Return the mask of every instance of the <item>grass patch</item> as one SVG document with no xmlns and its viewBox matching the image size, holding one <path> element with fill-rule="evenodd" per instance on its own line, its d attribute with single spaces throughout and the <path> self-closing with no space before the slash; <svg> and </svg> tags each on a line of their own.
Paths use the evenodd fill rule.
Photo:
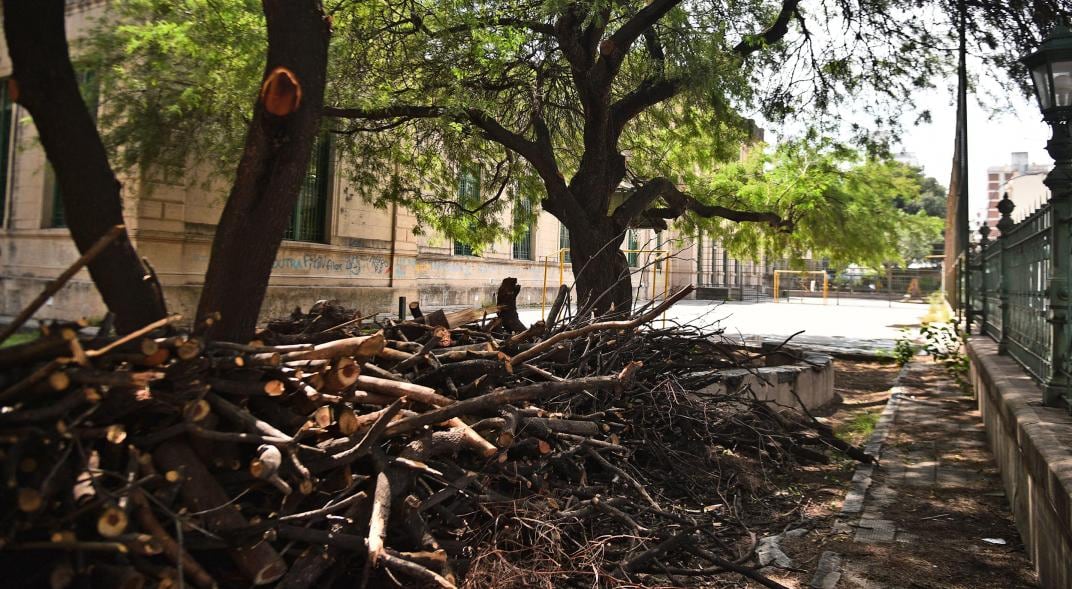
<svg viewBox="0 0 1072 589">
<path fill-rule="evenodd" d="M 0 348 L 5 348 L 25 343 L 37 339 L 40 334 L 33 332 L 18 332 L 13 334 L 1 343 L 0 341 Z"/>
<path fill-rule="evenodd" d="M 880 411 L 866 411 L 855 415 L 841 424 L 836 428 L 835 433 L 839 438 L 853 444 L 857 445 L 861 443 L 869 437 L 873 431 L 879 419 Z"/>
</svg>

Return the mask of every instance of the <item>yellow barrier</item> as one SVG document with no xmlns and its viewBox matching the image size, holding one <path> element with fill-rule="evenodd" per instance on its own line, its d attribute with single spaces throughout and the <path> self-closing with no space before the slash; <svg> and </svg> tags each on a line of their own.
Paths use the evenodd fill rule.
<svg viewBox="0 0 1072 589">
<path fill-rule="evenodd" d="M 654 260 L 643 269 L 641 273 L 646 273 L 649 266 L 652 274 L 652 301 L 656 298 L 657 279 L 656 270 L 654 263 L 662 261 L 665 265 L 662 271 L 664 275 L 663 301 L 667 298 L 669 290 L 670 264 L 671 257 L 667 255 L 669 250 L 659 249 L 646 250 L 636 249 L 620 250 L 625 254 L 655 254 L 664 256 Z M 561 248 L 554 254 L 542 257 L 544 270 L 543 285 L 541 292 L 541 320 L 545 319 L 548 261 L 557 256 L 559 264 L 559 288 L 564 284 L 565 254 L 569 252 L 570 248 Z M 662 316 L 663 328 L 666 324 L 666 313 Z"/>
<path fill-rule="evenodd" d="M 828 301 L 829 283 L 829 275 L 824 271 L 804 271 L 782 270 L 774 270 L 773 298 L 775 303 L 779 303 L 780 285 L 780 278 L 781 274 L 821 274 L 823 277 L 823 301 L 826 305 Z"/>
</svg>

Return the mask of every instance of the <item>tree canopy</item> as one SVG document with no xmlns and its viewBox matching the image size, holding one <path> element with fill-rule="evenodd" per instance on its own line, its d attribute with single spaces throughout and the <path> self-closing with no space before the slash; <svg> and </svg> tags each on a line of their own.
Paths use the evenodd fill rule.
<svg viewBox="0 0 1072 589">
<path fill-rule="evenodd" d="M 324 128 L 335 132 L 353 185 L 372 203 L 398 201 L 412 209 L 422 223 L 468 242 L 486 240 L 511 229 L 504 211 L 516 197 L 538 203 L 569 227 L 575 268 L 617 247 L 627 226 L 660 226 L 683 215 L 755 223 L 739 226 L 738 243 L 764 242 L 784 250 L 823 246 L 832 219 L 819 215 L 820 202 L 779 209 L 737 208 L 740 195 L 710 188 L 717 163 L 735 159 L 757 116 L 773 125 L 792 120 L 815 131 L 849 130 L 864 147 L 875 147 L 875 129 L 893 127 L 914 94 L 951 70 L 957 1 L 921 0 L 895 4 L 887 0 L 698 0 L 421 2 L 413 0 L 339 0 L 327 5 L 334 24 L 324 110 Z M 107 23 L 93 36 L 87 60 L 104 69 L 105 91 L 114 93 L 104 131 L 129 166 L 206 155 L 226 168 L 235 159 L 262 68 L 263 16 L 253 0 L 120 0 L 111 8 L 121 24 Z M 976 52 L 990 65 L 1024 76 L 1014 57 L 1034 44 L 1060 7 L 1048 0 L 1026 3 L 970 2 L 967 24 Z M 582 289 L 592 293 L 623 277 L 624 259 L 619 254 L 593 266 L 611 268 Z M 461 177 L 476 176 L 479 198 L 459 199 Z"/>
<path fill-rule="evenodd" d="M 878 268 L 887 263 L 904 263 L 921 260 L 931 253 L 932 244 L 940 239 L 945 218 L 931 216 L 919 207 L 924 197 L 922 177 L 918 169 L 889 158 L 871 157 L 854 149 L 825 140 L 800 140 L 750 152 L 743 160 L 721 164 L 709 178 L 708 191 L 726 196 L 720 197 L 735 208 L 772 211 L 782 217 L 796 219 L 796 225 L 791 233 L 769 231 L 757 224 L 730 224 L 721 219 L 687 216 L 682 219 L 684 229 L 702 229 L 708 234 L 721 238 L 729 251 L 737 257 L 754 257 L 761 252 L 774 259 L 828 259 L 835 268 L 855 264 Z"/>
</svg>

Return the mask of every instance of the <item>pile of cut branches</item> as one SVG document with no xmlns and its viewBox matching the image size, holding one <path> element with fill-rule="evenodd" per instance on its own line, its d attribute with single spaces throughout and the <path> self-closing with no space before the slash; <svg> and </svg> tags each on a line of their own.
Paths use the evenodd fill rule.
<svg viewBox="0 0 1072 589">
<path fill-rule="evenodd" d="M 0 350 L 0 523 L 0 568 L 11 587 L 244 587 L 271 583 L 280 588 L 433 586 L 524 587 L 694 584 L 693 578 L 745 577 L 768 587 L 780 587 L 751 565 L 754 538 L 748 534 L 748 498 L 763 491 L 765 471 L 803 460 L 824 460 L 830 433 L 803 417 L 773 409 L 744 390 L 714 395 L 701 392 L 724 368 L 750 365 L 758 359 L 721 342 L 716 334 L 688 326 L 654 327 L 653 320 L 692 289 L 622 317 L 559 317 L 566 293 L 562 292 L 546 322 L 523 326 L 513 305 L 517 281 L 506 279 L 495 307 L 424 313 L 415 304 L 409 320 L 371 319 L 331 301 L 271 323 L 250 343 L 208 341 L 177 329 L 174 316 L 119 338 L 104 325 L 90 336 L 79 324 L 49 324 L 35 341 Z"/>
</svg>

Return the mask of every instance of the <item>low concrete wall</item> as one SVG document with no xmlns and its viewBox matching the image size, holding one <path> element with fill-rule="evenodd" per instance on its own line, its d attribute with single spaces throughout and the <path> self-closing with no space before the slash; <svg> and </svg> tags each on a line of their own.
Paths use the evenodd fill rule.
<svg viewBox="0 0 1072 589">
<path fill-rule="evenodd" d="M 997 355 L 997 343 L 982 335 L 970 338 L 967 348 L 971 366 L 971 378 L 985 425 L 989 442 L 998 464 L 1016 523 L 1043 587 L 1047 589 L 1066 589 L 1072 586 L 1072 419 L 1064 409 L 1041 406 L 1042 390 L 1011 357 Z"/>
<path fill-rule="evenodd" d="M 804 353 L 802 359 L 796 363 L 748 369 L 732 369 L 721 372 L 722 380 L 700 390 L 697 394 L 724 394 L 728 391 L 736 391 L 748 384 L 759 399 L 772 401 L 778 405 L 797 408 L 803 403 L 809 410 L 829 403 L 834 397 L 834 370 L 831 357 L 825 355 Z"/>
</svg>

